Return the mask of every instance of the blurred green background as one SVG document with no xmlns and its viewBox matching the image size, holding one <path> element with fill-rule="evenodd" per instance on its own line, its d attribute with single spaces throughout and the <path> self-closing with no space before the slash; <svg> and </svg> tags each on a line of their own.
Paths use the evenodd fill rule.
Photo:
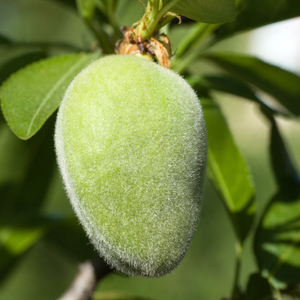
<svg viewBox="0 0 300 300">
<path fill-rule="evenodd" d="M 234 238 L 232 228 L 224 208 L 212 186 L 206 181 L 204 197 L 199 227 L 188 253 L 174 273 L 157 279 L 131 278 L 116 274 L 112 274 L 103 279 L 98 286 L 98 291 L 127 291 L 137 295 L 159 300 L 195 299 L 212 300 L 220 299 L 230 293 L 234 272 Z M 45 49 L 49 56 L 68 52 L 67 48 L 58 45 L 65 42 L 75 48 L 83 48 L 92 41 L 92 37 L 75 10 L 68 5 L 68 1 L 36 0 L 0 0 L 0 33 L 18 42 L 57 42 L 58 47 Z M 0 286 L 0 299 L 4 300 L 21 299 L 19 300 L 55 299 L 62 294 L 76 273 L 78 262 L 70 252 L 64 250 L 48 239 L 43 239 L 25 254 Z M 275 183 L 270 166 L 268 151 L 268 136 L 269 126 L 256 105 L 240 98 L 216 93 L 215 95 L 225 115 L 237 143 L 250 166 L 256 187 L 258 207 L 260 215 L 265 204 L 276 191 Z M 0 127 L 0 181 L 4 181 L 16 175 L 22 168 L 22 162 L 16 161 L 14 157 L 24 155 L 28 142 L 18 140 L 3 121 L 1 116 Z M 58 172 L 54 171 L 42 209 L 46 212 L 57 211 L 72 213 L 71 208 L 65 195 Z M 300 166 L 300 128 L 299 120 L 288 120 L 280 119 L 280 127 L 297 165 Z M 121 1 L 116 14 L 120 24 L 129 25 L 138 19 L 144 11 L 138 1 Z M 239 35 L 215 46 L 219 49 L 247 53 L 250 33 Z M 252 251 L 251 235 L 246 244 L 246 251 L 243 258 L 241 283 L 245 285 L 249 274 L 257 269 Z M 180 39 L 189 29 L 189 25 L 182 25 L 169 30 L 174 52 Z M 213 73 L 215 69 L 202 63 L 192 65 L 201 74 Z M 6 46 L 0 46 L 0 62 L 14 55 L 13 51 L 8 52 Z M 14 51 L 27 51 L 25 43 Z M 86 241 L 86 247 L 92 247 Z M 42 48 L 37 44 L 37 50 Z"/>
</svg>

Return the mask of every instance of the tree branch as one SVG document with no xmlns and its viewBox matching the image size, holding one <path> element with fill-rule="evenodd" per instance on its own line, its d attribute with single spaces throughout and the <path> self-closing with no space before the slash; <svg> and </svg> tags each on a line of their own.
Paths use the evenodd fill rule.
<svg viewBox="0 0 300 300">
<path fill-rule="evenodd" d="M 104 261 L 103 259 L 98 256 L 93 259 L 94 260 L 89 260 L 79 265 L 77 273 L 73 281 L 63 295 L 56 300 L 87 300 L 91 299 L 97 284 L 99 280 L 109 274 L 112 270 Z"/>
</svg>

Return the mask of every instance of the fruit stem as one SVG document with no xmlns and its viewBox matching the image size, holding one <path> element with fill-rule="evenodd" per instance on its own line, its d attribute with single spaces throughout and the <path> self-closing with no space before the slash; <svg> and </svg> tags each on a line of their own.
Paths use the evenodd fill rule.
<svg viewBox="0 0 300 300">
<path fill-rule="evenodd" d="M 146 21 L 147 22 L 141 22 L 141 23 L 137 29 L 138 33 L 142 40 L 146 40 L 150 38 L 154 33 L 156 31 L 160 29 L 157 26 L 160 21 L 169 10 L 178 0 L 174 0 L 170 2 L 165 6 L 163 6 L 163 4 L 161 0 L 149 0 L 148 2 L 147 11 L 145 15 Z M 149 14 L 148 7 L 152 10 Z"/>
</svg>

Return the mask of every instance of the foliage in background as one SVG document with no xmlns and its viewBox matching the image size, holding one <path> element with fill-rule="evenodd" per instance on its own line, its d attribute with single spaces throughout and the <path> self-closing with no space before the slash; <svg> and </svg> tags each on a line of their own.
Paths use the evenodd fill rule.
<svg viewBox="0 0 300 300">
<path fill-rule="evenodd" d="M 159 9 L 146 26 L 153 29 L 150 35 L 157 29 L 170 34 L 181 26 L 185 27 L 185 34 L 174 49 L 171 68 L 185 76 L 197 92 L 203 106 L 208 133 L 209 151 L 207 177 L 218 194 L 232 223 L 236 247 L 236 262 L 232 290 L 228 287 L 231 300 L 245 300 L 281 299 L 282 295 L 290 295 L 300 300 L 300 177 L 286 146 L 278 125 L 278 117 L 293 118 L 300 115 L 300 76 L 254 57 L 212 50 L 216 44 L 238 33 L 276 22 L 300 16 L 300 2 L 296 0 L 283 0 L 274 5 L 274 0 L 252 0 L 236 1 L 237 9 L 232 0 L 215 0 L 179 1 L 162 0 Z M 93 257 L 93 250 L 70 210 L 56 203 L 52 209 L 48 199 L 63 197 L 56 169 L 53 145 L 53 127 L 55 114 L 67 86 L 78 72 L 96 58 L 114 52 L 114 45 L 121 36 L 119 30 L 122 25 L 130 26 L 142 16 L 144 8 L 137 1 L 129 0 L 37 0 L 15 1 L 0 0 L 0 97 L 2 113 L 0 120 L 0 280 L 3 284 L 25 255 L 40 243 L 45 243 L 77 261 L 81 261 Z M 248 165 L 234 140 L 221 110 L 214 98 L 215 91 L 241 97 L 257 104 L 271 129 L 269 148 L 271 163 L 277 185 L 277 193 L 269 199 L 262 215 L 257 214 L 254 184 Z M 247 284 L 241 284 L 240 277 L 243 249 L 252 231 L 254 231 L 253 247 L 256 263 L 255 272 L 250 274 Z M 193 71 L 192 64 L 200 61 L 216 66 L 214 74 L 200 76 Z M 173 12 L 183 16 L 183 25 L 177 25 L 174 21 L 161 28 L 160 18 L 166 12 Z M 142 299 L 127 294 L 98 292 L 93 299 Z M 38 8 L 50 17 L 44 21 L 45 28 L 39 28 L 34 22 L 40 18 Z M 31 35 L 17 32 L 21 26 L 27 27 Z M 82 19 L 75 22 L 75 8 L 80 14 Z M 11 22 L 15 26 L 5 27 L 5 22 Z M 16 18 L 7 19 L 6 11 L 10 17 L 16 14 Z M 10 130 L 22 140 L 15 139 Z M 170 14 L 168 22 L 175 17 Z M 214 289 L 215 281 L 209 289 Z M 271 102 L 265 95 L 272 97 Z"/>
</svg>

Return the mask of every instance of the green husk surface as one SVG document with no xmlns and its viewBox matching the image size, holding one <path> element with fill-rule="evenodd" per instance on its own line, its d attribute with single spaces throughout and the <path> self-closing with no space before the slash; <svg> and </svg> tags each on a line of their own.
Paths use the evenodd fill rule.
<svg viewBox="0 0 300 300">
<path fill-rule="evenodd" d="M 60 108 L 56 124 L 55 139 L 58 162 L 68 195 L 75 211 L 96 249 L 108 262 L 120 272 L 130 275 L 154 277 L 163 275 L 173 270 L 182 259 L 187 250 L 197 226 L 199 215 L 206 164 L 206 131 L 201 107 L 195 93 L 185 80 L 175 73 L 156 64 L 131 55 L 111 55 L 93 62 L 76 77 L 67 90 Z"/>
</svg>

